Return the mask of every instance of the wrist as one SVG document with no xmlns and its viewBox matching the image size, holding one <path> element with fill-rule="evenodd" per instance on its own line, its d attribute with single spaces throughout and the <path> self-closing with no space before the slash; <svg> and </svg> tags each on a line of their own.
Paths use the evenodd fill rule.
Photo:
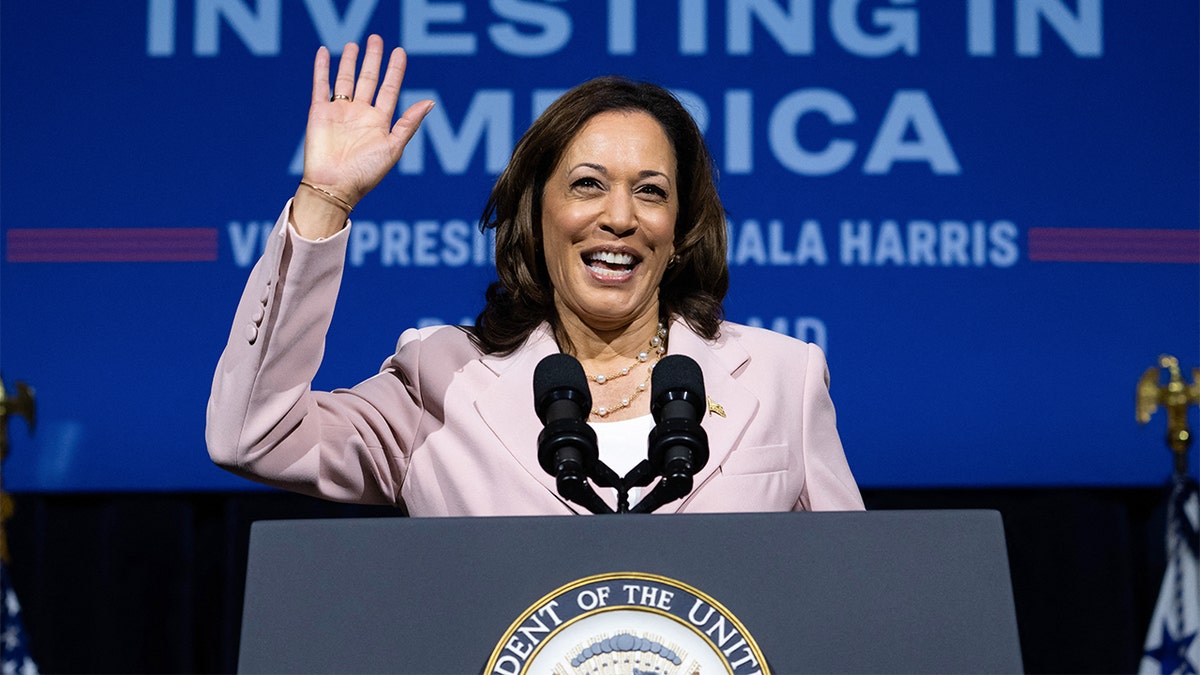
<svg viewBox="0 0 1200 675">
<path fill-rule="evenodd" d="M 316 196 L 327 201 L 333 205 L 344 211 L 347 218 L 353 209 L 353 205 L 346 199 L 336 194 L 332 191 L 308 181 L 302 179 L 299 184 L 301 188 L 306 188 L 314 192 Z"/>
<path fill-rule="evenodd" d="M 331 237 L 345 227 L 348 221 L 348 208 L 309 186 L 302 184 L 297 186 L 292 202 L 290 221 L 299 235 L 305 239 L 318 240 Z"/>
</svg>

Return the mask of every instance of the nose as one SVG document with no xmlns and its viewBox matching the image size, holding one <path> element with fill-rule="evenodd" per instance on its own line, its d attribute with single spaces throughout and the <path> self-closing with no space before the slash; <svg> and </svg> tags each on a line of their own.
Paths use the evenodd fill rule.
<svg viewBox="0 0 1200 675">
<path fill-rule="evenodd" d="M 609 194 L 605 204 L 605 208 L 601 225 L 602 229 L 613 234 L 619 238 L 631 235 L 637 228 L 637 219 L 634 196 L 623 190 L 613 190 Z"/>
</svg>

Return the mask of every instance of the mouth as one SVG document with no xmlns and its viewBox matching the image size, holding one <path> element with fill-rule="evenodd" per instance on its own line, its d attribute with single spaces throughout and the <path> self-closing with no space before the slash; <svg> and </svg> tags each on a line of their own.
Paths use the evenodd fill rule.
<svg viewBox="0 0 1200 675">
<path fill-rule="evenodd" d="M 590 251 L 582 255 L 582 260 L 592 272 L 601 277 L 616 278 L 629 275 L 641 261 L 639 258 L 627 252 L 623 252 L 607 250 Z"/>
</svg>

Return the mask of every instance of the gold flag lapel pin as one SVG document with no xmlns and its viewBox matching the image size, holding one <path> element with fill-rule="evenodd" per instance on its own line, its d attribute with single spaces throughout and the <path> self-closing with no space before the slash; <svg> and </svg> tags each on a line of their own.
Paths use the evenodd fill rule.
<svg viewBox="0 0 1200 675">
<path fill-rule="evenodd" d="M 709 413 L 718 415 L 725 419 L 726 413 L 722 405 L 719 404 L 709 397 L 706 397 L 708 409 Z"/>
</svg>

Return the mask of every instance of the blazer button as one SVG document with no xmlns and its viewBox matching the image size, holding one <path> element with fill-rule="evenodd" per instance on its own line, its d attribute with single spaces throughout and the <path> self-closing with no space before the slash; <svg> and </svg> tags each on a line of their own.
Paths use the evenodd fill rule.
<svg viewBox="0 0 1200 675">
<path fill-rule="evenodd" d="M 265 311 L 263 307 L 260 306 L 255 308 L 252 314 L 252 320 L 255 325 L 261 325 L 263 319 L 265 314 Z"/>
<path fill-rule="evenodd" d="M 244 335 L 249 344 L 254 344 L 258 336 L 258 326 L 250 324 L 245 327 Z"/>
<path fill-rule="evenodd" d="M 260 299 L 260 303 L 265 306 L 267 304 L 270 297 L 271 289 L 271 284 L 267 283 L 264 287 Z"/>
</svg>

